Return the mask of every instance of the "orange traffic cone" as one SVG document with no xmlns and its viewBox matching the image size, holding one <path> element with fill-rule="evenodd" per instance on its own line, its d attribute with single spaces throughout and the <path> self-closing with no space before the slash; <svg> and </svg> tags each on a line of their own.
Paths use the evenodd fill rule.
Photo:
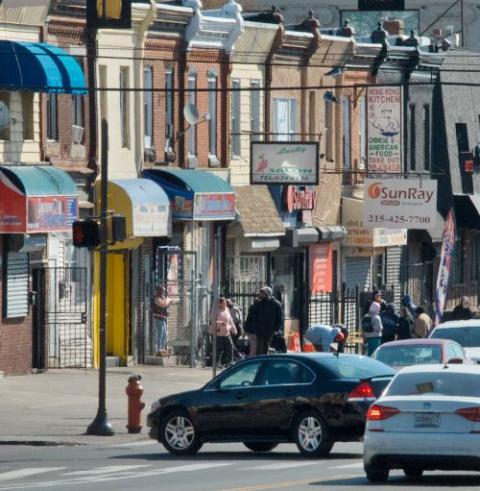
<svg viewBox="0 0 480 491">
<path fill-rule="evenodd" d="M 300 340 L 298 332 L 291 332 L 289 336 L 287 350 L 293 352 L 300 352 L 301 350 L 300 344 Z"/>
<path fill-rule="evenodd" d="M 306 340 L 304 340 L 303 347 L 303 352 L 315 352 L 315 349 L 312 343 Z"/>
</svg>

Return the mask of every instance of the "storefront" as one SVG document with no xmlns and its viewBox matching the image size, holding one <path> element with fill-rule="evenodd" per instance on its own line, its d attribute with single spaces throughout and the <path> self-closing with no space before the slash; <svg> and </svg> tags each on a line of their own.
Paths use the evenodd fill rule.
<svg viewBox="0 0 480 491">
<path fill-rule="evenodd" d="M 375 288 L 386 288 L 390 290 L 393 285 L 394 296 L 391 301 L 399 302 L 400 298 L 402 246 L 407 245 L 407 229 L 368 228 L 364 226 L 363 217 L 363 200 L 343 197 L 342 219 L 347 231 L 347 235 L 342 243 L 342 277 L 348 289 L 357 288 L 361 291 L 369 291 Z"/>
<path fill-rule="evenodd" d="M 130 361 L 138 362 L 142 357 L 142 341 L 147 334 L 145 326 L 139 320 L 144 318 L 146 308 L 150 307 L 150 293 L 142 274 L 145 261 L 152 263 L 154 259 L 151 255 L 145 259 L 140 252 L 140 247 L 146 239 L 160 237 L 169 237 L 171 233 L 171 216 L 169 199 L 163 190 L 149 179 L 119 179 L 108 181 L 108 209 L 126 217 L 126 240 L 109 246 L 107 269 L 108 273 L 107 280 L 107 355 L 112 357 L 112 361 L 126 366 Z M 95 274 L 94 290 L 95 320 L 98 320 L 99 306 L 99 254 L 95 253 Z M 95 359 L 98 363 L 98 350 L 95 349 Z M 101 207 L 101 200 L 97 199 L 97 206 Z M 98 191 L 101 182 L 96 182 Z"/>
<path fill-rule="evenodd" d="M 211 293 L 214 286 L 218 286 L 222 273 L 222 251 L 225 238 L 225 226 L 236 217 L 234 189 L 223 179 L 209 171 L 178 169 L 150 169 L 144 171 L 144 176 L 160 185 L 169 197 L 172 210 L 172 238 L 168 244 L 158 243 L 155 251 L 156 261 L 154 274 L 156 285 L 165 285 L 173 301 L 168 324 L 168 344 L 180 363 L 195 365 L 198 354 L 197 347 L 202 334 L 209 322 Z"/>
</svg>

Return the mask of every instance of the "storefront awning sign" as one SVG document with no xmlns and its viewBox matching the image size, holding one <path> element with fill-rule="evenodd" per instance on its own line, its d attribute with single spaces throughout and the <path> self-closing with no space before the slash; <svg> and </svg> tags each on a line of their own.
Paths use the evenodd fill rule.
<svg viewBox="0 0 480 491">
<path fill-rule="evenodd" d="M 398 229 L 428 229 L 434 227 L 437 214 L 437 181 L 430 179 L 408 179 L 395 178 L 391 179 L 365 179 L 364 186 L 364 213 L 363 218 L 366 227 L 378 227 Z"/>
<path fill-rule="evenodd" d="M 74 182 L 65 172 L 50 166 L 5 166 L 0 168 L 0 233 L 31 233 L 70 232 L 72 224 L 78 217 L 78 199 Z"/>
<path fill-rule="evenodd" d="M 318 184 L 319 176 L 319 145 L 315 142 L 270 142 L 266 143 L 262 142 L 252 142 L 251 147 L 251 184 Z"/>
</svg>

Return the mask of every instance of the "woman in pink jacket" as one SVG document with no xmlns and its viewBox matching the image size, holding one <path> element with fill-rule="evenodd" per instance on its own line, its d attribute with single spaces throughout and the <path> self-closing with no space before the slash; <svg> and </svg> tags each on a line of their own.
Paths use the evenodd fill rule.
<svg viewBox="0 0 480 491">
<path fill-rule="evenodd" d="M 233 356 L 233 343 L 230 335 L 236 335 L 237 331 L 224 297 L 219 297 L 219 304 L 216 315 L 216 324 L 210 326 L 208 332 L 214 336 L 216 333 L 217 343 L 217 359 L 220 363 L 220 365 L 227 366 L 232 362 Z"/>
</svg>

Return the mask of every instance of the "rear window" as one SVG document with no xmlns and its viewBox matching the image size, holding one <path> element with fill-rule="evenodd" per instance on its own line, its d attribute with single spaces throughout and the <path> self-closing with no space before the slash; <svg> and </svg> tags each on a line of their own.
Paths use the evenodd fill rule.
<svg viewBox="0 0 480 491">
<path fill-rule="evenodd" d="M 457 327 L 453 328 L 438 328 L 434 329 L 430 337 L 432 338 L 449 339 L 455 341 L 464 347 L 480 347 L 480 324 L 477 326 Z"/>
<path fill-rule="evenodd" d="M 417 364 L 430 364 L 441 363 L 442 359 L 442 351 L 440 346 L 436 345 L 405 345 L 403 346 L 380 347 L 374 354 L 373 358 L 390 366 L 405 366 Z"/>
<path fill-rule="evenodd" d="M 402 396 L 426 394 L 435 394 L 451 396 L 476 397 L 480 397 L 480 370 L 478 374 L 450 373 L 445 368 L 445 372 L 437 373 L 398 373 L 388 388 L 385 395 L 392 396 Z"/>
<path fill-rule="evenodd" d="M 392 376 L 395 372 L 391 368 L 380 362 L 367 357 L 360 356 L 356 357 L 352 356 L 345 356 L 339 355 L 338 357 L 334 356 L 330 357 L 322 357 L 319 361 L 323 366 L 333 374 L 335 378 L 358 379 L 364 379 L 383 376 Z"/>
</svg>

